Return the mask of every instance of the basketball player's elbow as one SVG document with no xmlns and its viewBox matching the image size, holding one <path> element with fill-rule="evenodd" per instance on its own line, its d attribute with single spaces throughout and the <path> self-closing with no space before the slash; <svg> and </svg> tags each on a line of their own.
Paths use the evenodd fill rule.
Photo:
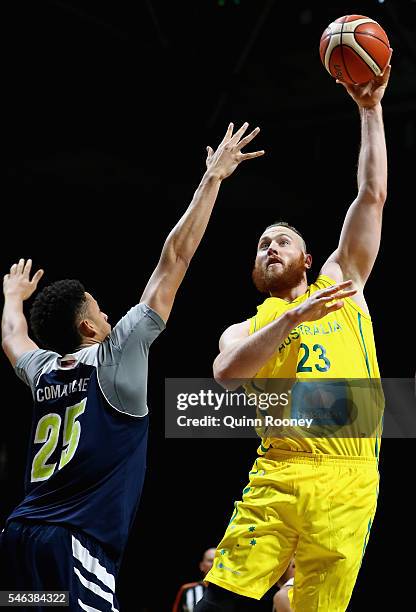
<svg viewBox="0 0 416 612">
<path fill-rule="evenodd" d="M 221 354 L 214 360 L 213 367 L 213 375 L 216 382 L 222 386 L 224 386 L 223 383 L 227 380 L 228 376 L 228 368 L 224 361 Z"/>
<path fill-rule="evenodd" d="M 361 202 L 370 205 L 374 205 L 383 208 L 387 198 L 387 186 L 384 182 L 372 181 L 366 181 L 360 185 L 359 192 L 359 198 Z"/>
<path fill-rule="evenodd" d="M 177 239 L 174 235 L 169 237 L 165 244 L 162 254 L 161 261 L 161 267 L 165 270 L 169 271 L 173 269 L 180 268 L 186 272 L 190 264 L 193 255 L 195 251 L 187 244 L 182 240 Z"/>
<path fill-rule="evenodd" d="M 8 328 L 4 328 L 2 331 L 2 348 L 4 353 L 8 354 L 12 349 L 14 344 L 21 338 L 22 332 L 20 329 Z"/>
<path fill-rule="evenodd" d="M 2 338 L 2 349 L 4 353 L 7 358 L 12 364 L 14 367 L 17 360 L 15 343 L 12 335 L 10 334 Z"/>
<path fill-rule="evenodd" d="M 228 390 L 231 391 L 235 390 L 241 383 L 238 376 L 235 365 L 227 359 L 224 359 L 223 355 L 220 354 L 215 360 L 213 366 L 213 375 L 215 380 L 219 385 Z"/>
<path fill-rule="evenodd" d="M 183 250 L 177 252 L 176 254 L 175 261 L 175 265 L 181 268 L 186 272 L 190 266 L 191 260 L 195 251 L 193 251 L 190 249 L 181 249 Z"/>
</svg>

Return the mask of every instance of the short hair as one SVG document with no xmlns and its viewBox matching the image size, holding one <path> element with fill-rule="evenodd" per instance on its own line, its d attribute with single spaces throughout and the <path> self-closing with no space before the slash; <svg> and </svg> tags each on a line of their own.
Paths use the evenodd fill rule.
<svg viewBox="0 0 416 612">
<path fill-rule="evenodd" d="M 296 233 L 302 240 L 303 245 L 305 252 L 307 252 L 306 245 L 305 241 L 302 235 L 296 228 L 289 224 L 285 221 L 278 221 L 266 227 L 266 230 L 272 227 L 281 226 L 289 229 Z"/>
<path fill-rule="evenodd" d="M 77 280 L 70 280 L 66 279 L 54 282 L 46 287 L 36 296 L 30 312 L 30 322 L 32 330 L 40 345 L 47 349 L 52 350 L 62 355 L 72 352 L 78 348 L 82 341 L 82 337 L 78 329 L 78 320 L 87 305 L 84 286 Z"/>
</svg>

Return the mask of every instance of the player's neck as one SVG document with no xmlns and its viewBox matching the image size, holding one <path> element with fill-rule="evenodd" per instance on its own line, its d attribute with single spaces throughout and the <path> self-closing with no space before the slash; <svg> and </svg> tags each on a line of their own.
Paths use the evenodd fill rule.
<svg viewBox="0 0 416 612">
<path fill-rule="evenodd" d="M 271 297 L 276 297 L 284 300 L 288 302 L 291 302 L 298 298 L 306 293 L 308 286 L 307 277 L 303 278 L 299 284 L 294 287 L 289 288 L 281 290 L 273 291 L 270 293 Z"/>
<path fill-rule="evenodd" d="M 90 338 L 84 337 L 82 339 L 82 343 L 79 345 L 78 350 L 80 349 L 89 347 L 101 342 L 98 339 L 89 337 Z"/>
</svg>

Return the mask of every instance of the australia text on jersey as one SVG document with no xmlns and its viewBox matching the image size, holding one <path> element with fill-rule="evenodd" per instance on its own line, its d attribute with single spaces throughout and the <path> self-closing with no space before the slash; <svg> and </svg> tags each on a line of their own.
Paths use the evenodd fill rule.
<svg viewBox="0 0 416 612">
<path fill-rule="evenodd" d="M 327 335 L 342 330 L 342 326 L 336 321 L 332 322 L 332 323 L 328 321 L 326 324 L 324 323 L 317 325 L 309 325 L 301 324 L 291 331 L 289 335 L 279 347 L 279 353 L 284 349 L 291 344 L 292 339 L 294 340 L 299 338 L 301 334 L 306 335 Z"/>
</svg>

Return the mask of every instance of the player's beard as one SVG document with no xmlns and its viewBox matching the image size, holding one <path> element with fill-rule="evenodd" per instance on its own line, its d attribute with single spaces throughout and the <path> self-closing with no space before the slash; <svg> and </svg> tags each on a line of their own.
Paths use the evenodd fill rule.
<svg viewBox="0 0 416 612">
<path fill-rule="evenodd" d="M 256 260 L 252 273 L 252 279 L 258 291 L 262 293 L 277 294 L 291 289 L 299 285 L 304 278 L 305 270 L 305 262 L 304 255 L 302 252 L 298 258 L 286 265 L 282 266 L 281 270 L 277 271 L 275 267 L 263 268 L 259 261 Z"/>
</svg>

